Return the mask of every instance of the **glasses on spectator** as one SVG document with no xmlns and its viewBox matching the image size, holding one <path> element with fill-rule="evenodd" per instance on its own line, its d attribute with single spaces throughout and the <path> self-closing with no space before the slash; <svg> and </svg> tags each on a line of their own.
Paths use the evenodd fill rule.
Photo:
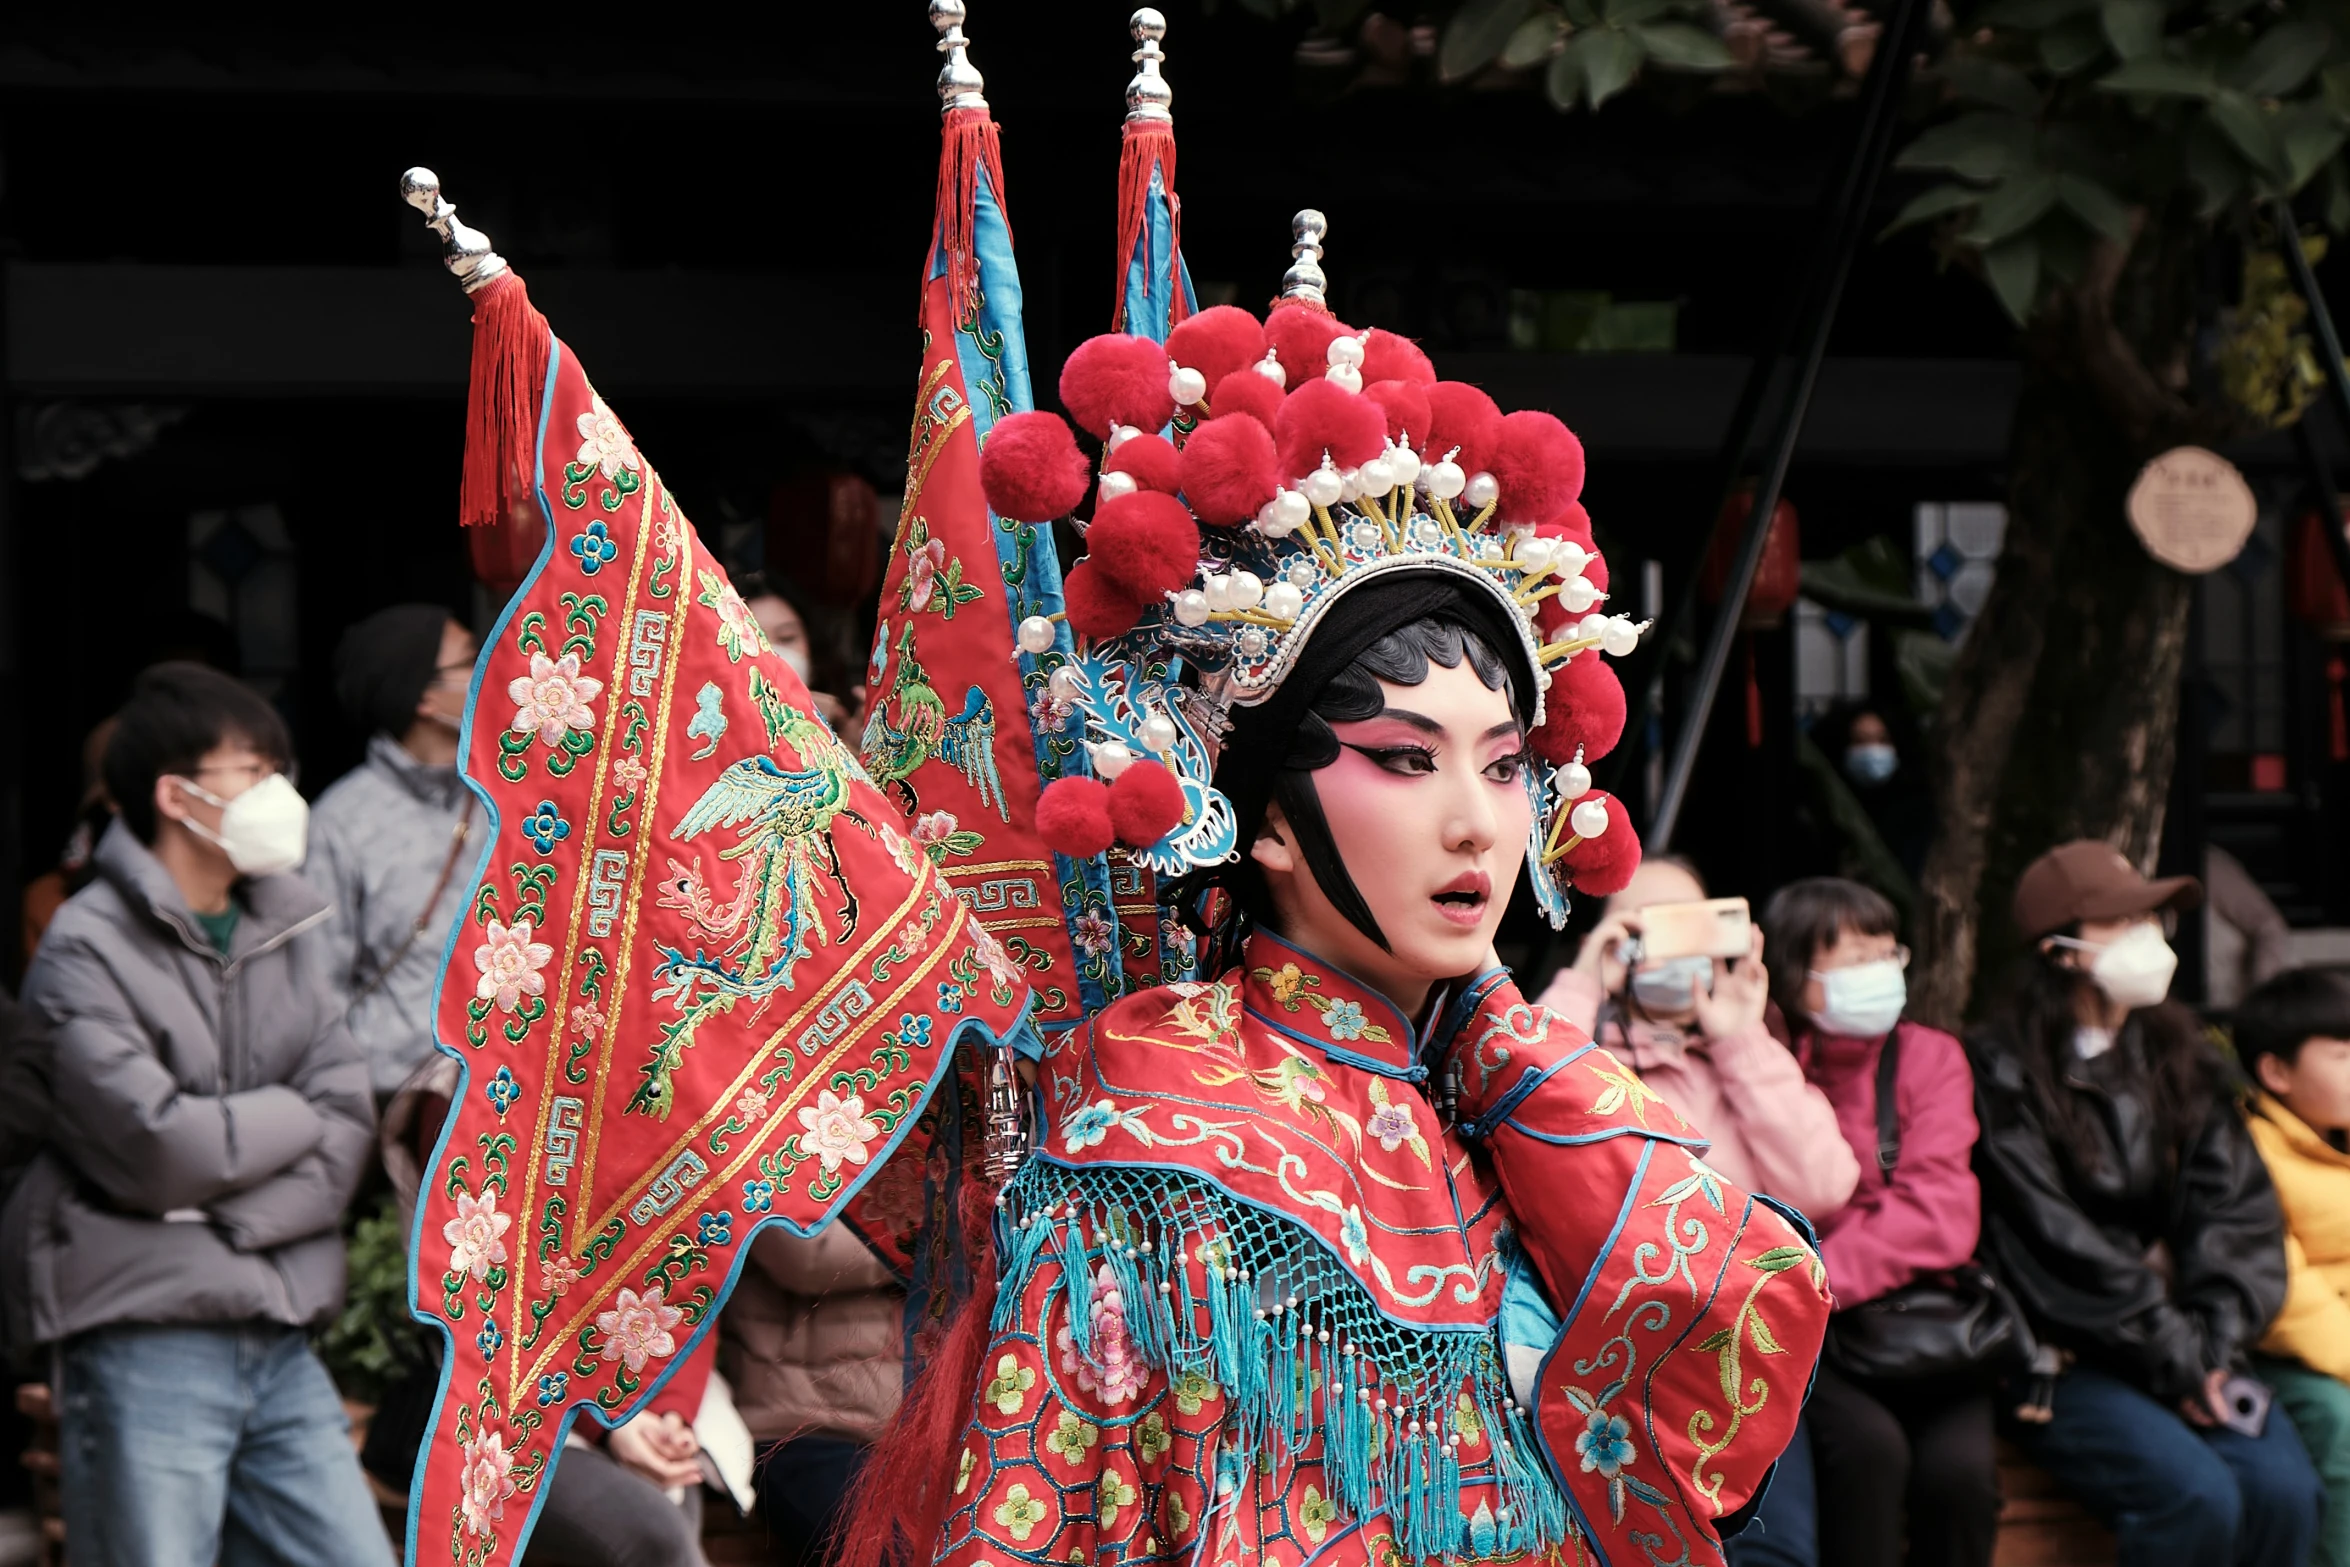
<svg viewBox="0 0 2350 1567">
<path fill-rule="evenodd" d="M 1911 959 L 1911 952 L 1906 946 L 1897 944 L 1888 956 L 1901 969 L 1906 971 Z M 1810 977 L 1819 977 L 1823 971 L 1814 969 L 1806 971 Z M 1857 961 L 1861 963 L 1883 961 L 1882 958 L 1865 958 Z M 1859 966 L 1857 963 L 1846 966 Z"/>
</svg>

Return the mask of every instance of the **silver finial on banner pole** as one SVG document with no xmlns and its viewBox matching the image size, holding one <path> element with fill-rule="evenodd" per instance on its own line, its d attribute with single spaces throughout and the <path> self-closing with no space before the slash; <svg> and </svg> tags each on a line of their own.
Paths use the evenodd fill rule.
<svg viewBox="0 0 2350 1567">
<path fill-rule="evenodd" d="M 983 95 L 984 78 L 967 57 L 968 41 L 961 29 L 968 13 L 964 0 L 930 0 L 928 11 L 931 23 L 941 36 L 936 48 L 948 58 L 939 75 L 937 88 L 944 113 L 959 109 L 986 109 L 987 102 Z"/>
<path fill-rule="evenodd" d="M 458 220 L 456 207 L 443 198 L 437 173 L 420 165 L 406 170 L 401 179 L 401 197 L 425 216 L 427 226 L 443 239 L 443 265 L 457 277 L 467 295 L 474 294 L 507 273 L 507 263 L 492 248 L 487 236 Z"/>
<path fill-rule="evenodd" d="M 1323 253 L 1322 242 L 1329 228 L 1324 214 L 1314 209 L 1304 209 L 1293 215 L 1293 263 L 1282 279 L 1281 298 L 1302 300 L 1326 308 L 1327 277 L 1319 264 Z"/>
<path fill-rule="evenodd" d="M 1166 56 L 1159 44 L 1166 34 L 1165 17 L 1156 9 L 1146 7 L 1135 10 L 1130 19 L 1130 33 L 1138 47 L 1131 57 L 1138 69 L 1125 90 L 1127 123 L 1145 121 L 1171 122 L 1172 88 L 1160 71 Z"/>
</svg>

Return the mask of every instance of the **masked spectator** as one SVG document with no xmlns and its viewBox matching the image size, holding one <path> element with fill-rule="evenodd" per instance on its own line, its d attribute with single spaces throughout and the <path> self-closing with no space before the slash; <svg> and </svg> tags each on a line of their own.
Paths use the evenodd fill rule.
<svg viewBox="0 0 2350 1567">
<path fill-rule="evenodd" d="M 381 610 L 347 630 L 336 654 L 336 691 L 350 721 L 371 734 L 364 762 L 321 795 L 311 821 L 309 877 L 332 902 L 335 917 L 323 937 L 334 953 L 333 979 L 347 1006 L 349 1026 L 368 1059 L 372 1086 L 379 1099 L 391 1095 L 433 1048 L 432 1004 L 447 935 L 472 887 L 464 852 L 480 809 L 457 775 L 458 740 L 476 647 L 474 637 L 438 606 L 415 604 Z"/>
<path fill-rule="evenodd" d="M 121 814 L 97 845 L 97 879 L 61 909 L 26 980 L 24 1002 L 36 1039 L 43 1144 L 0 1215 L 0 1262 L 12 1341 L 55 1348 L 67 1547 L 78 1567 L 266 1558 L 296 1564 L 391 1564 L 391 1551 L 351 1448 L 341 1403 L 305 1332 L 339 1305 L 345 1277 L 339 1220 L 366 1160 L 373 1121 L 366 1072 L 310 933 L 329 917 L 324 899 L 291 871 L 302 860 L 306 807 L 284 773 L 292 750 L 280 717 L 249 688 L 202 666 L 166 663 L 142 674 L 107 746 L 102 771 Z"/>
<path fill-rule="evenodd" d="M 849 715 L 846 703 L 829 691 L 818 689 L 821 677 L 818 667 L 814 611 L 786 580 L 751 571 L 737 578 L 737 590 L 773 648 L 808 688 L 821 716 L 837 730 L 845 724 Z"/>
<path fill-rule="evenodd" d="M 1703 900 L 1706 890 L 1686 862 L 1670 857 L 1646 860 L 1626 887 L 1611 897 L 1571 968 L 1561 972 L 1544 993 L 1541 1003 L 1584 1029 L 1620 1058 L 1711 1142 L 1706 1160 L 1733 1183 L 1791 1204 L 1816 1222 L 1845 1205 L 1859 1177 L 1859 1164 L 1839 1133 L 1835 1109 L 1764 1024 L 1769 1001 L 1762 932 L 1756 928 L 1751 954 L 1734 962 L 1701 957 L 1649 964 L 1627 957 L 1641 928 L 1640 912 L 1649 905 Z"/>
<path fill-rule="evenodd" d="M 2248 1353 L 2286 1297 L 2285 1236 L 2273 1186 L 2229 1100 L 2233 1086 L 2192 1013 L 2165 1000 L 2177 960 L 2164 938 L 2161 911 L 2191 905 L 2201 893 L 2192 877 L 2148 881 L 2112 846 L 2081 840 L 2043 854 L 2019 878 L 2012 911 L 2032 961 L 1970 1044 L 1981 1133 L 1974 1164 L 1983 1189 L 1983 1258 L 2020 1301 L 2038 1338 L 2072 1358 L 2053 1386 L 2051 1422 L 2014 1428 L 2026 1453 L 2117 1533 L 2119 1567 L 2198 1563 L 2288 1567 L 2303 1562 L 2315 1539 L 2323 1491 L 2286 1408 L 2240 1412 L 2231 1379 L 2249 1370 Z"/>
<path fill-rule="evenodd" d="M 2277 1189 L 2286 1223 L 2286 1301 L 2260 1343 L 2259 1371 L 2293 1421 L 2326 1486 L 2327 1508 L 2315 1562 L 2320 1567 L 2350 1567 L 2350 1154 L 2343 1151 L 2350 1136 L 2350 973 L 2307 969 L 2282 972 L 2251 991 L 2235 1013 L 2234 1039 L 2239 1059 L 2258 1085 L 2248 1128 Z"/>
<path fill-rule="evenodd" d="M 1819 1221 L 1822 1253 L 1839 1309 L 1848 1310 L 1967 1263 L 1974 1254 L 1980 1219 L 1979 1188 L 1968 1164 L 1976 1134 L 1971 1077 L 1962 1045 L 1950 1034 L 1905 1020 L 1907 952 L 1896 943 L 1897 913 L 1888 899 L 1854 881 L 1819 877 L 1790 884 L 1774 896 L 1763 914 L 1773 991 L 1806 1076 L 1832 1103 L 1842 1136 L 1862 1170 L 1850 1201 Z M 1817 1492 L 1817 1561 L 1825 1567 L 1989 1567 L 2001 1504 L 1994 1457 L 1992 1405 L 1987 1387 L 1964 1375 L 1897 1382 L 1850 1379 L 1823 1363 L 1804 1411 Z M 1890 1090 L 1893 1136 L 1884 1138 L 1880 1093 Z M 1783 1506 L 1776 1485 L 1761 1515 L 1769 1523 Z"/>
</svg>

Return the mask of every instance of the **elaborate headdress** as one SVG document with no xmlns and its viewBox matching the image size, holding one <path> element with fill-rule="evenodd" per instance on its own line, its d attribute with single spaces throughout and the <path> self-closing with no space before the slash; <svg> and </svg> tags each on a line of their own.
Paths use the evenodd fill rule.
<svg viewBox="0 0 2350 1567">
<path fill-rule="evenodd" d="M 1216 751 L 1237 710 L 1275 703 L 1316 631 L 1360 588 L 1406 575 L 1450 579 L 1510 631 L 1501 653 L 1530 687 L 1538 770 L 1529 870 L 1547 916 L 1563 924 L 1568 885 L 1604 894 L 1628 881 L 1639 846 L 1620 808 L 1592 786 L 1588 765 L 1614 745 L 1624 724 L 1623 690 L 1599 656 L 1631 652 L 1643 627 L 1603 610 L 1607 576 L 1579 501 L 1585 463 L 1580 443 L 1555 417 L 1537 410 L 1506 414 L 1474 386 L 1438 380 L 1425 353 L 1395 333 L 1348 328 L 1329 311 L 1321 259 L 1327 220 L 1310 209 L 1293 218 L 1293 262 L 1267 319 L 1224 305 L 1187 317 L 1160 343 L 1113 334 L 1083 342 L 1064 365 L 1058 389 L 1072 420 L 1102 445 L 1098 473 L 1059 416 L 1037 412 L 1001 421 L 981 455 L 981 478 L 994 512 L 1029 523 L 1055 520 L 1095 493 L 1084 558 L 1067 576 L 1065 621 L 1081 642 L 1048 676 L 1048 692 L 1080 722 L 1093 776 L 1054 781 L 1038 804 L 1042 835 L 1063 854 L 1099 854 L 1113 845 L 1164 877 L 1227 862 L 1250 827 L 1216 785 Z M 1018 628 L 1022 652 L 1047 656 L 1065 644 L 1052 616 L 1034 616 Z"/>
</svg>

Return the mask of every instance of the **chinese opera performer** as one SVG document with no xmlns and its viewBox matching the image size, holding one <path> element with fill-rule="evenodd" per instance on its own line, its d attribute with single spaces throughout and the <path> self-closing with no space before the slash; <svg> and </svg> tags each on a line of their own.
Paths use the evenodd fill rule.
<svg viewBox="0 0 2350 1567">
<path fill-rule="evenodd" d="M 443 1376 L 410 1506 L 411 1561 L 515 1562 L 574 1420 L 617 1424 L 690 1362 L 760 1229 L 846 1223 L 908 1281 L 908 1398 L 868 1465 L 842 1541 L 848 1563 L 1718 1563 L 1795 1430 L 1831 1301 L 1803 1218 L 1709 1169 L 1702 1138 L 1584 1033 L 1523 999 L 1492 938 L 1521 881 L 1549 918 L 1625 884 L 1640 856 L 1632 825 L 1588 771 L 1624 727 L 1618 657 L 1644 629 L 1608 612 L 1575 436 L 1548 412 L 1504 412 L 1397 334 L 1345 325 L 1328 306 L 1320 213 L 1293 218 L 1290 266 L 1267 313 L 1196 305 L 1182 260 L 1163 20 L 1140 10 L 1121 147 L 1114 326 L 1058 367 L 1059 414 L 1034 407 L 998 135 L 954 0 L 933 0 L 945 120 L 906 489 L 872 647 L 873 712 L 854 744 L 837 737 L 521 281 L 420 168 L 404 181 L 475 309 L 462 515 L 476 562 L 509 561 L 519 582 L 476 667 L 462 763 L 496 823 L 441 983 L 438 1037 L 465 1075 L 418 1205 L 413 1307 L 444 1334 Z M 1083 542 L 1065 576 L 1053 532 L 1066 522 Z"/>
</svg>

